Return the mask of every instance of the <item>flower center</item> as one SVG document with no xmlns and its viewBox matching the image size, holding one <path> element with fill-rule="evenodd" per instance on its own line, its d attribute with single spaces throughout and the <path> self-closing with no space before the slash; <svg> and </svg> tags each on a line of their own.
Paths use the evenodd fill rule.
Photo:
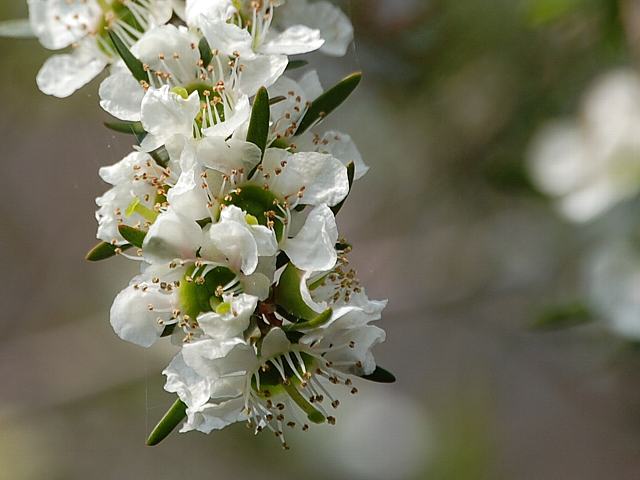
<svg viewBox="0 0 640 480">
<path fill-rule="evenodd" d="M 277 240 L 281 241 L 284 235 L 286 220 L 283 215 L 284 214 L 281 200 L 270 191 L 256 185 L 248 184 L 237 188 L 224 197 L 221 205 L 235 205 L 257 220 L 259 224 L 273 229 L 276 235 Z"/>
<path fill-rule="evenodd" d="M 217 266 L 213 268 L 206 266 L 199 266 L 193 265 L 187 271 L 183 279 L 180 283 L 179 292 L 179 296 L 182 313 L 190 319 L 195 320 L 200 313 L 212 311 L 222 304 L 222 295 L 228 286 L 234 282 L 236 276 L 229 268 Z"/>
</svg>

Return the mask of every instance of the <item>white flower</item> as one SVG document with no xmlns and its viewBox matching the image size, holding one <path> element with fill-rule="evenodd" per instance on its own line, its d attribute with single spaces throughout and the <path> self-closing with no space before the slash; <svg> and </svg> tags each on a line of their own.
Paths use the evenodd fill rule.
<svg viewBox="0 0 640 480">
<path fill-rule="evenodd" d="M 326 388 L 327 383 L 344 385 L 353 394 L 357 393 L 350 376 L 371 374 L 376 366 L 370 349 L 384 340 L 385 335 L 381 328 L 347 321 L 339 328 L 331 328 L 340 318 L 331 320 L 327 329 L 312 336 L 303 335 L 298 343 L 293 343 L 282 328 L 274 327 L 255 345 L 239 337 L 223 340 L 205 338 L 185 344 L 182 353 L 164 372 L 168 380 L 165 389 L 177 393 L 187 405 L 187 420 L 180 431 L 198 430 L 207 433 L 246 419 L 257 432 L 268 429 L 274 432 L 281 440 L 284 447 L 288 449 L 284 436 L 285 425 L 292 429 L 297 425 L 306 431 L 309 423 L 337 422 L 328 409 L 337 409 L 340 403 Z M 202 385 L 207 385 L 206 391 L 211 397 L 203 404 Z"/>
<path fill-rule="evenodd" d="M 46 61 L 38 75 L 37 82 L 43 93 L 65 98 L 93 79 L 110 63 L 118 58 L 113 45 L 108 35 L 108 31 L 113 31 L 125 44 L 130 46 L 139 38 L 143 31 L 154 25 L 166 23 L 172 15 L 172 6 L 170 0 L 129 0 L 125 2 L 113 0 L 28 0 L 31 28 L 44 47 L 54 50 L 75 47 L 71 54 L 55 55 Z"/>
<path fill-rule="evenodd" d="M 586 97 L 581 118 L 577 120 L 565 120 L 552 123 L 543 129 L 532 144 L 529 161 L 532 177 L 541 190 L 557 199 L 559 210 L 570 219 L 576 221 L 588 221 L 608 210 L 618 203 L 633 196 L 640 191 L 640 136 L 637 131 L 640 120 L 640 79 L 635 73 L 628 71 L 617 71 L 608 74 L 598 81 Z"/>
<path fill-rule="evenodd" d="M 99 208 L 95 214 L 99 225 L 97 234 L 98 238 L 108 243 L 122 244 L 126 243 L 118 231 L 118 226 L 124 224 L 138 228 L 146 228 L 154 221 L 157 215 L 156 208 L 164 203 L 164 195 L 168 186 L 172 185 L 175 180 L 171 173 L 170 169 L 162 168 L 147 154 L 139 152 L 133 152 L 112 166 L 102 167 L 99 171 L 100 177 L 114 187 L 95 200 Z"/>
<path fill-rule="evenodd" d="M 607 324 L 613 332 L 635 341 L 640 340 L 640 275 L 640 253 L 635 245 L 624 242 L 615 242 L 603 246 L 596 250 L 588 260 L 586 274 L 586 283 L 590 305 L 594 310 Z"/>
<path fill-rule="evenodd" d="M 341 56 L 345 55 L 349 45 L 353 40 L 353 27 L 350 20 L 339 8 L 327 1 L 292 0 L 288 0 L 278 12 L 276 23 L 286 28 L 298 24 L 303 24 L 319 31 L 324 43 L 320 49 L 325 54 L 336 56 Z"/>
</svg>

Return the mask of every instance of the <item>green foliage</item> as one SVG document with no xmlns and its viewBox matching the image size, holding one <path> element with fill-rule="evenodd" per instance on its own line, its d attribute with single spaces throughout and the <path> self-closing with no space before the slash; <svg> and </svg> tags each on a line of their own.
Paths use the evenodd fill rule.
<svg viewBox="0 0 640 480">
<path fill-rule="evenodd" d="M 379 366 L 377 366 L 374 372 L 368 375 L 363 375 L 362 378 L 371 381 L 379 383 L 395 383 L 396 379 L 395 375 L 383 368 Z"/>
<path fill-rule="evenodd" d="M 101 242 L 91 249 L 86 255 L 86 260 L 94 262 L 104 260 L 112 257 L 117 255 L 117 248 L 123 251 L 128 249 L 132 247 L 131 245 L 125 245 L 118 247 L 106 242 Z"/>
<path fill-rule="evenodd" d="M 531 326 L 532 330 L 545 331 L 555 331 L 574 327 L 586 324 L 592 322 L 594 319 L 592 312 L 583 303 L 577 302 L 564 305 L 558 305 L 546 308 L 538 317 Z"/>
<path fill-rule="evenodd" d="M 169 435 L 186 417 L 186 410 L 187 406 L 180 400 L 178 399 L 165 414 L 153 430 L 149 436 L 146 443 L 149 446 L 153 446 L 157 445 Z"/>
<path fill-rule="evenodd" d="M 146 236 L 146 232 L 136 228 L 123 224 L 118 226 L 118 230 L 122 237 L 135 247 L 142 248 L 143 243 Z"/>
<path fill-rule="evenodd" d="M 149 80 L 148 74 L 145 70 L 143 65 L 131 52 L 118 36 L 113 32 L 109 30 L 109 36 L 117 52 L 136 80 L 141 81 L 148 82 Z"/>
<path fill-rule="evenodd" d="M 270 106 L 268 93 L 266 88 L 262 87 L 258 91 L 254 99 L 246 141 L 254 144 L 259 147 L 263 154 L 267 145 L 269 131 L 270 111 Z"/>
</svg>

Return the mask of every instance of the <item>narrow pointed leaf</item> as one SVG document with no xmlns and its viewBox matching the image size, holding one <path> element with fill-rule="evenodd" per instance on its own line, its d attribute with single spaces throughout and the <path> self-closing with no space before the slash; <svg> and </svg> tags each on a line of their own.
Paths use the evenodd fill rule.
<svg viewBox="0 0 640 480">
<path fill-rule="evenodd" d="M 104 260 L 112 257 L 116 255 L 116 249 L 119 248 L 123 251 L 131 248 L 131 245 L 123 245 L 118 247 L 106 242 L 101 242 L 90 250 L 86 255 L 86 260 L 94 262 Z"/>
<path fill-rule="evenodd" d="M 292 330 L 300 331 L 309 330 L 322 326 L 328 322 L 331 318 L 333 313 L 333 309 L 329 308 L 311 320 L 290 325 L 284 326 L 283 330 L 287 331 Z"/>
<path fill-rule="evenodd" d="M 157 445 L 169 435 L 186 417 L 186 412 L 187 406 L 182 401 L 178 399 L 165 414 L 153 430 L 149 436 L 146 443 L 149 446 L 153 446 Z"/>
<path fill-rule="evenodd" d="M 142 248 L 143 243 L 147 232 L 127 225 L 122 224 L 118 226 L 118 230 L 122 237 L 135 247 Z"/>
<path fill-rule="evenodd" d="M 149 80 L 148 74 L 145 70 L 143 64 L 136 58 L 122 41 L 113 31 L 109 31 L 109 35 L 115 47 L 117 52 L 124 62 L 136 80 L 140 81 L 148 82 Z"/>
<path fill-rule="evenodd" d="M 262 87 L 258 91 L 254 99 L 246 141 L 253 143 L 260 148 L 263 154 L 266 148 L 268 138 L 270 114 L 269 97 L 266 88 Z"/>
<path fill-rule="evenodd" d="M 361 377 L 367 380 L 379 383 L 395 383 L 396 377 L 392 373 L 381 367 L 377 366 L 374 372 L 369 375 L 365 375 Z"/>
<path fill-rule="evenodd" d="M 146 133 L 141 123 L 142 122 L 130 122 L 112 121 L 108 121 L 103 124 L 109 129 L 116 132 L 120 133 L 137 135 L 145 135 Z"/>
<path fill-rule="evenodd" d="M 289 71 L 301 68 L 307 65 L 308 65 L 308 61 L 304 60 L 291 60 L 293 61 L 289 61 L 286 71 Z"/>
<path fill-rule="evenodd" d="M 0 37 L 15 38 L 36 38 L 31 27 L 28 19 L 14 19 L 0 22 Z"/>
<path fill-rule="evenodd" d="M 207 68 L 210 64 L 213 59 L 213 53 L 207 40 L 205 37 L 202 37 L 200 41 L 198 46 L 200 54 L 200 57 L 203 62 L 203 68 Z"/>
<path fill-rule="evenodd" d="M 554 331 L 566 329 L 582 325 L 590 322 L 594 320 L 594 316 L 587 306 L 580 302 L 570 303 L 571 304 L 553 306 L 548 308 L 541 313 L 531 326 L 531 329 L 539 331 Z"/>
<path fill-rule="evenodd" d="M 314 100 L 301 121 L 297 131 L 295 135 L 300 135 L 305 132 L 312 126 L 316 124 L 322 120 L 342 104 L 351 94 L 360 83 L 362 75 L 359 71 L 348 76 Z"/>
<path fill-rule="evenodd" d="M 338 204 L 331 208 L 331 209 L 335 217 L 337 215 L 344 205 L 351 191 L 355 176 L 355 164 L 352 162 L 347 165 L 347 171 L 349 187 L 349 191 L 344 199 Z"/>
</svg>

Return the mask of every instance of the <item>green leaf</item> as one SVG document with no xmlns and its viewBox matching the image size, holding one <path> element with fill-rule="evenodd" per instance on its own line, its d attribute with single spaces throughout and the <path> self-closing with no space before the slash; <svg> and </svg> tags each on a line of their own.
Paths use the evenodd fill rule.
<svg viewBox="0 0 640 480">
<path fill-rule="evenodd" d="M 292 60 L 291 62 L 290 60 L 286 68 L 286 71 L 289 71 L 301 68 L 307 65 L 308 65 L 308 61 L 304 60 Z"/>
<path fill-rule="evenodd" d="M 361 378 L 371 381 L 379 383 L 396 383 L 396 377 L 392 373 L 381 367 L 377 366 L 375 370 L 372 374 L 367 375 L 363 375 Z"/>
<path fill-rule="evenodd" d="M 262 87 L 258 91 L 254 99 L 246 141 L 254 144 L 264 153 L 267 145 L 270 115 L 269 98 L 266 88 Z"/>
<path fill-rule="evenodd" d="M 109 36 L 115 47 L 117 52 L 124 62 L 127 67 L 135 78 L 140 82 L 149 82 L 148 74 L 145 70 L 143 64 L 132 54 L 128 48 L 122 41 L 113 31 L 109 31 Z"/>
<path fill-rule="evenodd" d="M 300 135 L 307 131 L 312 126 L 323 120 L 327 116 L 342 104 L 351 94 L 360 83 L 362 76 L 361 72 L 357 72 L 348 76 L 314 100 L 301 121 L 297 131 L 295 135 Z"/>
<path fill-rule="evenodd" d="M 325 324 L 330 320 L 333 313 L 333 310 L 330 308 L 320 314 L 310 321 L 296 323 L 282 327 L 284 331 L 288 331 L 292 330 L 296 331 L 309 330 L 319 327 Z"/>
<path fill-rule="evenodd" d="M 276 302 L 279 305 L 292 315 L 306 321 L 312 321 L 318 317 L 318 313 L 316 312 L 307 305 L 302 297 L 300 288 L 302 280 L 303 272 L 297 269 L 293 264 L 289 263 L 281 275 L 278 285 L 275 290 Z"/>
<path fill-rule="evenodd" d="M 355 165 L 353 161 L 347 165 L 347 173 L 348 177 L 349 191 L 346 196 L 340 203 L 333 207 L 331 209 L 335 217 L 338 214 L 344 205 L 351 191 L 352 186 L 354 181 L 355 173 Z"/>
<path fill-rule="evenodd" d="M 123 251 L 131 248 L 131 245 L 123 245 L 119 247 L 106 242 L 101 242 L 90 250 L 86 255 L 86 260 L 94 262 L 104 260 L 112 257 L 116 255 L 116 249 L 119 248 Z"/>
<path fill-rule="evenodd" d="M 200 57 L 203 62 L 203 68 L 207 68 L 210 64 L 213 59 L 213 54 L 207 39 L 203 36 L 199 42 L 198 49 L 199 47 Z"/>
<path fill-rule="evenodd" d="M 531 325 L 531 329 L 541 331 L 553 331 L 565 329 L 585 324 L 594 320 L 594 316 L 587 306 L 580 302 L 575 302 L 564 305 L 558 305 L 546 308 Z"/>
<path fill-rule="evenodd" d="M 122 237 L 135 247 L 142 248 L 143 243 L 146 236 L 147 232 L 127 225 L 122 224 L 118 226 L 118 230 Z"/>
<path fill-rule="evenodd" d="M 176 427 L 180 423 L 186 418 L 186 412 L 187 406 L 182 401 L 178 399 L 165 414 L 153 430 L 149 436 L 146 443 L 149 446 L 153 446 L 157 445 L 169 435 Z"/>
<path fill-rule="evenodd" d="M 137 135 L 147 135 L 143 127 L 141 122 L 132 122 L 112 121 L 108 121 L 103 124 L 109 129 L 116 132 L 120 133 Z"/>
<path fill-rule="evenodd" d="M 30 25 L 30 21 L 27 19 L 14 19 L 0 22 L 0 37 L 15 38 L 36 38 Z"/>
</svg>

